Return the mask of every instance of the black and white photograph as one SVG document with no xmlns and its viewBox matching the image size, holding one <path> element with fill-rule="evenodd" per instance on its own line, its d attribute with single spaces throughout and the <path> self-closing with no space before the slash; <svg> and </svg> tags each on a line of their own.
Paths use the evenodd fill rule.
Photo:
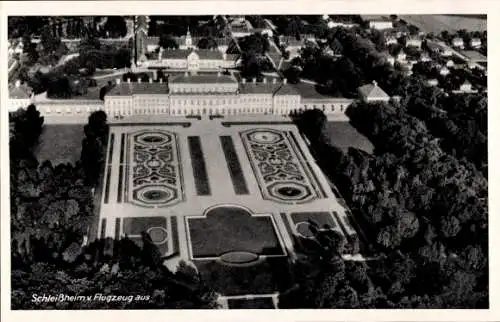
<svg viewBox="0 0 500 322">
<path fill-rule="evenodd" d="M 490 309 L 490 258 L 488 186 L 488 26 L 490 18 L 486 11 L 455 14 L 412 14 L 387 11 L 379 14 L 347 13 L 332 6 L 330 11 L 276 14 L 256 10 L 237 14 L 213 13 L 209 5 L 202 14 L 174 14 L 162 10 L 124 15 L 97 10 L 97 14 L 39 15 L 6 14 L 5 46 L 2 107 L 2 146 L 7 163 L 2 163 L 2 187 L 11 188 L 2 197 L 2 240 L 11 253 L 2 252 L 2 287 L 8 286 L 9 310 L 122 310 L 355 309 Z"/>
</svg>

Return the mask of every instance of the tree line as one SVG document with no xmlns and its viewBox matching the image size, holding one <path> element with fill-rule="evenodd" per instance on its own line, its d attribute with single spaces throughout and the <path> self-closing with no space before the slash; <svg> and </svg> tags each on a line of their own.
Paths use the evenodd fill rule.
<svg viewBox="0 0 500 322">
<path fill-rule="evenodd" d="M 350 300 L 347 307 L 426 308 L 477 308 L 488 307 L 488 236 L 487 181 L 470 161 L 459 159 L 441 149 L 438 139 L 430 133 L 424 122 L 406 112 L 405 108 L 384 104 L 374 105 L 359 103 L 348 109 L 348 114 L 354 126 L 371 140 L 375 147 L 374 156 L 351 147 L 346 154 L 330 143 L 324 129 L 326 118 L 320 110 L 307 111 L 296 122 L 311 143 L 311 148 L 319 164 L 325 173 L 338 187 L 358 222 L 373 245 L 371 252 L 380 259 L 357 264 L 357 271 L 367 271 L 362 277 L 356 274 L 357 280 L 344 279 L 342 265 L 327 266 L 317 274 L 327 279 L 314 286 L 308 278 L 302 283 L 298 283 L 298 293 L 308 289 L 312 294 L 307 297 L 329 308 L 341 307 L 346 299 Z M 339 305 L 337 291 L 347 297 Z M 346 283 L 353 288 L 346 290 L 342 283 Z M 330 298 L 325 303 L 325 294 L 332 294 Z M 363 287 L 358 280 L 368 281 Z"/>
<path fill-rule="evenodd" d="M 120 240 L 98 239 L 85 243 L 95 225 L 98 215 L 94 207 L 94 189 L 101 179 L 108 132 L 107 118 L 104 112 L 93 112 L 84 128 L 85 137 L 82 143 L 81 160 L 75 164 L 60 164 L 54 167 L 48 159 L 40 164 L 33 153 L 43 129 L 43 119 L 33 104 L 10 115 L 11 217 L 11 290 L 12 309 L 113 309 L 188 308 L 214 308 L 218 306 L 216 293 L 209 289 L 194 268 L 184 263 L 180 263 L 177 272 L 173 273 L 164 266 L 162 256 L 147 234 L 142 234 L 142 246 L 126 238 Z M 104 302 L 98 301 L 37 303 L 33 301 L 33 294 L 94 296 L 97 292 L 106 295 L 142 296 L 148 298 L 141 301 Z"/>
</svg>

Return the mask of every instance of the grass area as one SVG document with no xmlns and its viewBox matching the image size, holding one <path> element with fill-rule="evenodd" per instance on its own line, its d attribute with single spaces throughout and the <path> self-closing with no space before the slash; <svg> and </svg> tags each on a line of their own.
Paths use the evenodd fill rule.
<svg viewBox="0 0 500 322">
<path fill-rule="evenodd" d="M 135 235 L 132 237 L 127 237 L 136 243 L 140 247 L 144 246 L 143 245 L 142 237 L 138 236 L 143 232 L 147 232 L 149 228 L 154 227 L 159 227 L 166 228 L 166 217 L 133 217 L 131 218 L 123 218 L 123 234 L 128 236 L 131 235 Z M 168 242 L 162 242 L 156 245 L 161 255 L 165 255 L 168 251 L 170 246 Z M 155 241 L 155 235 L 160 231 L 158 230 L 155 232 L 153 229 L 149 234 L 154 243 Z M 167 237 L 165 235 L 162 231 L 160 234 L 161 240 Z"/>
<path fill-rule="evenodd" d="M 123 233 L 126 235 L 139 235 L 143 232 L 147 231 L 151 227 L 161 227 L 166 228 L 166 217 L 129 217 L 124 219 L 123 224 Z"/>
<path fill-rule="evenodd" d="M 233 141 L 231 136 L 221 136 L 220 138 L 221 144 L 225 157 L 228 168 L 234 189 L 236 194 L 249 194 L 249 192 L 243 172 L 238 157 Z"/>
<path fill-rule="evenodd" d="M 349 147 L 357 148 L 371 154 L 374 148 L 371 142 L 364 136 L 360 133 L 348 122 L 342 122 L 332 121 L 327 123 L 326 127 L 329 134 L 330 139 L 333 144 L 341 149 L 345 152 L 347 151 Z"/>
<path fill-rule="evenodd" d="M 211 195 L 211 193 L 207 170 L 206 171 L 206 166 L 199 136 L 188 136 L 188 143 L 190 155 L 192 162 L 193 171 L 196 190 L 198 195 L 202 195 L 203 196 L 207 195 Z"/>
<path fill-rule="evenodd" d="M 279 258 L 268 258 L 264 261 L 256 265 L 243 267 L 226 266 L 215 261 L 194 261 L 202 277 L 215 291 L 227 296 L 235 295 L 254 294 L 267 294 L 288 289 L 291 283 L 290 267 L 286 258 L 283 257 Z"/>
<path fill-rule="evenodd" d="M 63 124 L 57 125 L 44 125 L 38 144 L 35 150 L 35 155 L 40 163 L 46 160 L 50 160 L 54 166 L 61 163 L 71 163 L 73 164 L 80 159 L 82 141 L 84 136 L 83 125 L 79 124 Z"/>
<path fill-rule="evenodd" d="M 231 251 L 246 251 L 263 255 L 281 255 L 283 252 L 270 217 L 252 217 L 243 209 L 232 207 L 221 207 L 210 211 L 205 218 L 188 218 L 188 227 L 191 239 L 193 253 L 193 257 L 216 257 Z"/>
<path fill-rule="evenodd" d="M 228 307 L 231 309 L 274 309 L 274 304 L 271 297 L 262 297 L 264 298 L 244 299 L 228 299 Z"/>
<path fill-rule="evenodd" d="M 336 228 L 336 224 L 333 219 L 330 213 L 326 212 L 302 212 L 300 213 L 293 213 L 290 215 L 292 220 L 295 224 L 302 222 L 306 222 L 311 221 L 316 223 L 321 228 L 326 228 L 331 229 Z"/>
</svg>

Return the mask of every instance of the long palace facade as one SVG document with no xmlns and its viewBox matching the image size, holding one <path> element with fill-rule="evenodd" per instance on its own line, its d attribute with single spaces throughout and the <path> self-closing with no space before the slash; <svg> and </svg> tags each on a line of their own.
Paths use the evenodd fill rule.
<svg viewBox="0 0 500 322">
<path fill-rule="evenodd" d="M 355 99 L 350 98 L 323 96 L 310 91 L 311 95 L 300 90 L 301 84 L 289 84 L 286 79 L 273 78 L 269 79 L 264 78 L 261 82 L 254 81 L 237 80 L 235 75 L 228 75 L 219 73 L 203 74 L 193 74 L 187 73 L 171 77 L 166 81 L 133 82 L 116 79 L 105 95 L 103 100 L 96 97 L 82 97 L 67 99 L 49 99 L 40 95 L 36 96 L 30 95 L 24 85 L 12 89 L 8 102 L 9 112 L 33 103 L 44 117 L 62 116 L 87 118 L 90 113 L 97 110 L 103 110 L 112 118 L 118 118 L 136 115 L 163 115 L 176 116 L 199 115 L 242 115 L 263 114 L 286 115 L 296 114 L 309 109 L 321 109 L 325 114 L 347 119 L 344 111 Z M 381 91 L 376 84 L 369 84 L 364 86 L 368 92 L 367 96 Z M 389 99 L 378 95 L 372 101 Z M 362 94 L 360 99 L 366 99 Z"/>
<path fill-rule="evenodd" d="M 328 114 L 342 114 L 352 100 L 342 98 L 317 101 L 302 99 L 300 94 L 292 84 L 288 84 L 286 80 L 279 80 L 275 78 L 269 81 L 265 79 L 261 82 L 254 81 L 250 82 L 243 80 L 239 82 L 231 75 L 193 75 L 187 74 L 172 78 L 168 83 L 158 82 L 143 83 L 125 82 L 118 80 L 114 86 L 106 95 L 104 99 L 104 110 L 111 116 L 150 115 L 232 115 L 255 114 L 267 114 L 288 115 L 312 108 L 321 108 Z"/>
</svg>

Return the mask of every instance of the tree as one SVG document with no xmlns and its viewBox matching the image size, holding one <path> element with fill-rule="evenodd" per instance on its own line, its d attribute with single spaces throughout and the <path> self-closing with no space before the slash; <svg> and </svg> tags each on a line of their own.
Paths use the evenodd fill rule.
<svg viewBox="0 0 500 322">
<path fill-rule="evenodd" d="M 124 37 L 127 33 L 127 26 L 124 17 L 118 16 L 108 16 L 105 24 L 104 25 L 104 29 L 109 36 L 109 37 L 114 38 Z"/>
<path fill-rule="evenodd" d="M 36 49 L 36 44 L 33 43 L 31 37 L 29 33 L 25 33 L 22 40 L 24 53 L 25 52 L 27 54 L 28 60 L 26 64 L 31 65 L 37 62 L 39 55 Z"/>
<path fill-rule="evenodd" d="M 217 43 L 213 37 L 208 37 L 200 39 L 197 45 L 198 48 L 201 49 L 217 49 L 218 47 Z"/>
<path fill-rule="evenodd" d="M 15 121 L 15 125 L 16 137 L 24 143 L 28 149 L 32 148 L 37 142 L 42 130 L 44 118 L 40 116 L 40 112 L 36 108 L 35 104 L 30 104 L 26 109 L 26 111 L 23 116 Z"/>
<path fill-rule="evenodd" d="M 94 34 L 93 33 L 89 33 L 86 37 L 83 38 L 79 44 L 78 48 L 80 53 L 84 53 L 89 51 L 90 50 L 100 50 L 101 48 L 101 44 L 98 37 Z"/>
<path fill-rule="evenodd" d="M 269 43 L 267 37 L 259 33 L 256 33 L 251 35 L 244 37 L 238 40 L 242 51 L 244 54 L 253 55 L 264 55 L 269 49 Z"/>
<path fill-rule="evenodd" d="M 159 46 L 165 49 L 178 49 L 179 47 L 179 46 L 175 39 L 173 38 L 169 35 L 162 35 L 160 38 L 159 42 Z"/>
<path fill-rule="evenodd" d="M 41 42 L 43 45 L 43 49 L 44 53 L 48 54 L 52 54 L 58 49 L 61 44 L 61 39 L 58 38 L 53 35 L 48 28 L 46 28 L 42 31 L 41 38 Z"/>
<path fill-rule="evenodd" d="M 326 136 L 322 135 L 325 132 L 326 122 L 327 121 L 326 116 L 321 110 L 317 109 L 313 109 L 304 111 L 297 119 L 297 124 L 299 128 L 313 144 L 324 139 Z"/>
<path fill-rule="evenodd" d="M 87 185 L 94 186 L 98 183 L 99 175 L 102 166 L 105 160 L 105 150 L 109 128 L 107 121 L 107 114 L 103 111 L 97 111 L 90 114 L 88 123 L 84 127 L 85 137 L 82 142 L 81 160 L 83 169 L 85 173 L 85 181 Z"/>
</svg>

